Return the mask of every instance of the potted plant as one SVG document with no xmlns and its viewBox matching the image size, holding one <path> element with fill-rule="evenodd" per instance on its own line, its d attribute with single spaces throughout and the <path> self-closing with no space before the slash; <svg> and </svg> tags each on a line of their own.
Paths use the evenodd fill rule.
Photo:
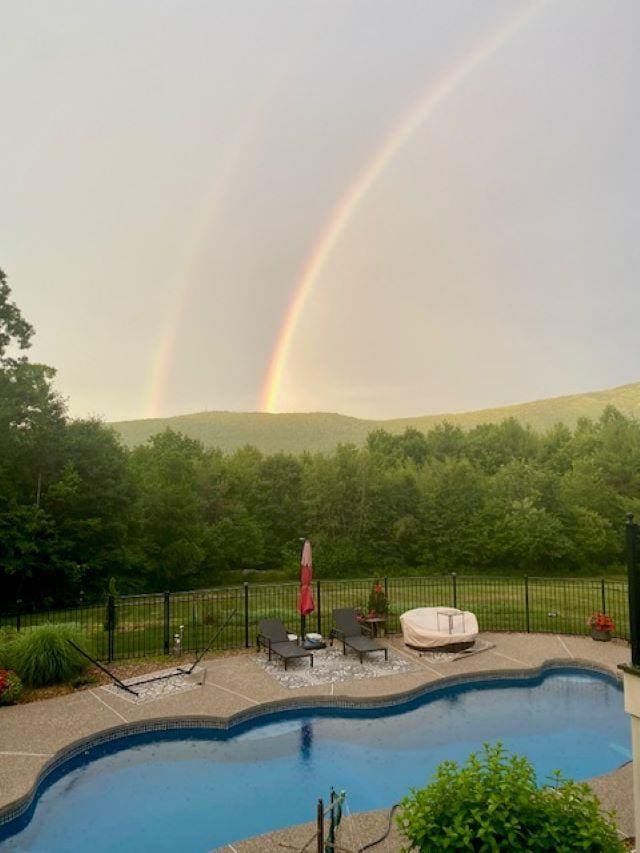
<svg viewBox="0 0 640 853">
<path fill-rule="evenodd" d="M 366 606 L 361 606 L 356 609 L 356 617 L 359 622 L 368 625 L 374 637 L 378 637 L 378 626 L 383 626 L 387 619 L 389 611 L 389 607 L 388 600 L 383 585 L 376 582 L 371 589 Z"/>
<path fill-rule="evenodd" d="M 594 640 L 601 641 L 610 641 L 615 630 L 615 623 L 610 615 L 596 612 L 591 615 L 587 621 L 587 625 L 591 628 L 591 635 Z"/>
<path fill-rule="evenodd" d="M 387 618 L 389 607 L 387 597 L 385 593 L 384 588 L 380 583 L 375 583 L 369 596 L 368 605 L 368 617 Z"/>
</svg>

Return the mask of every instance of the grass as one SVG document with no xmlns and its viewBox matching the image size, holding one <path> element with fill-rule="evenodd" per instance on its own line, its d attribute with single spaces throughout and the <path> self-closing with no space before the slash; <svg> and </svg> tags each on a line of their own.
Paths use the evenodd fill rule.
<svg viewBox="0 0 640 853">
<path fill-rule="evenodd" d="M 266 570 L 232 570 L 225 572 L 225 586 L 241 585 L 246 582 L 252 584 L 269 584 L 298 582 L 300 567 L 294 564 L 287 568 Z M 427 566 L 413 567 L 393 567 L 386 570 L 381 566 L 379 578 L 383 576 L 409 578 L 417 576 L 442 577 L 442 571 Z M 627 574 L 626 567 L 621 564 L 613 564 L 602 573 L 609 580 L 626 580 Z M 594 568 L 577 569 L 572 567 L 567 577 L 592 579 L 594 575 Z M 505 568 L 482 567 L 482 577 L 492 577 L 505 578 Z M 531 569 L 508 567 L 508 577 L 522 578 L 533 575 Z M 560 568 L 536 569 L 535 577 L 557 578 Z M 349 569 L 349 578 L 361 577 L 366 578 L 370 577 L 370 569 L 366 568 L 359 572 Z M 324 581 L 324 577 L 316 571 L 314 576 Z M 472 574 L 474 569 L 469 569 L 468 573 Z"/>
<path fill-rule="evenodd" d="M 69 640 L 79 643 L 83 642 L 83 636 L 73 624 L 59 623 L 40 625 L 30 630 L 17 632 L 10 648 L 11 667 L 15 670 L 26 685 L 33 687 L 47 686 L 68 682 L 79 676 L 87 667 L 87 661 L 74 649 Z"/>
<path fill-rule="evenodd" d="M 626 581 L 614 578 L 535 578 L 456 575 L 455 582 L 450 575 L 413 577 L 394 576 L 388 579 L 389 618 L 388 630 L 399 631 L 399 615 L 406 610 L 420 606 L 455 606 L 475 612 L 482 630 L 547 632 L 588 635 L 587 618 L 591 613 L 605 609 L 614 619 L 619 637 L 629 636 Z M 213 650 L 238 649 L 246 646 L 244 586 L 171 594 L 169 614 L 169 642 L 172 649 L 174 635 L 182 629 L 182 650 L 185 655 L 199 653 L 209 644 L 218 630 L 222 629 L 213 646 Z M 114 660 L 132 659 L 163 654 L 165 635 L 165 606 L 163 594 L 117 598 L 113 653 Z M 101 660 L 108 660 L 109 637 L 106 627 L 106 605 L 21 615 L 21 633 L 36 625 L 65 623 L 72 624 L 84 634 L 86 652 Z M 271 617 L 281 619 L 296 633 L 300 627 L 300 616 L 297 610 L 298 582 L 250 585 L 248 597 L 248 642 L 255 645 L 258 619 Z M 372 585 L 379 578 L 356 578 L 345 580 L 321 580 L 319 603 L 316 589 L 316 611 L 307 618 L 307 630 L 318 630 L 326 636 L 331 626 L 331 613 L 334 608 L 366 605 Z M 16 617 L 0 617 L 0 627 L 16 625 Z M 235 609 L 228 625 L 222 626 Z M 318 624 L 318 603 L 322 618 Z"/>
</svg>

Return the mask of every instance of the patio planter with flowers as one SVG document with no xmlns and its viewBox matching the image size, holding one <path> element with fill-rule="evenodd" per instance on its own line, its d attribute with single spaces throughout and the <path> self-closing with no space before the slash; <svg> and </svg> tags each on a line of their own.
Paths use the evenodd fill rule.
<svg viewBox="0 0 640 853">
<path fill-rule="evenodd" d="M 15 672 L 11 670 L 0 669 L 0 705 L 7 705 L 15 703 L 19 699 L 23 689 L 21 680 Z"/>
<path fill-rule="evenodd" d="M 594 640 L 599 641 L 610 641 L 615 630 L 615 624 L 611 616 L 602 613 L 596 612 L 589 617 L 587 624 L 591 629 L 591 635 Z"/>
<path fill-rule="evenodd" d="M 374 637 L 378 637 L 379 626 L 382 627 L 386 623 L 389 612 L 389 606 L 387 597 L 383 586 L 379 583 L 375 583 L 371 590 L 366 607 L 360 607 L 356 609 L 356 617 L 358 621 L 367 625 L 372 632 Z"/>
<path fill-rule="evenodd" d="M 389 607 L 387 597 L 385 593 L 384 588 L 380 583 L 375 583 L 369 596 L 368 605 L 368 615 L 371 617 L 375 617 L 386 618 L 388 615 Z"/>
</svg>

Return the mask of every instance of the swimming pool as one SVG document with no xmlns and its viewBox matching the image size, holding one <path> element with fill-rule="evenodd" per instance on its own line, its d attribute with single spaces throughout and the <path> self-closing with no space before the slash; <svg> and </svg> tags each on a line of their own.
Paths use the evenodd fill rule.
<svg viewBox="0 0 640 853">
<path fill-rule="evenodd" d="M 468 683 L 442 689 L 397 707 L 372 710 L 317 709 L 282 712 L 225 731 L 180 729 L 133 736 L 92 749 L 63 776 L 59 770 L 48 781 L 29 814 L 0 830 L 0 850 L 57 853 L 124 851 L 206 851 L 236 839 L 313 819 L 316 800 L 333 786 L 347 791 L 350 810 L 359 811 L 391 806 L 413 786 L 423 786 L 438 763 L 445 759 L 463 760 L 486 741 L 501 740 L 508 749 L 530 757 L 541 781 L 556 767 L 572 778 L 582 779 L 610 771 L 630 758 L 630 732 L 620 687 L 612 677 L 573 668 L 561 668 L 533 677 Z"/>
</svg>

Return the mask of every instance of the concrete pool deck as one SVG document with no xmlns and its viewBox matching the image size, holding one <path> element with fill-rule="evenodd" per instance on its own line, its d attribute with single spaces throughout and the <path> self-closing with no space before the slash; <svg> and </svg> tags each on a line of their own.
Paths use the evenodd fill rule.
<svg viewBox="0 0 640 853">
<path fill-rule="evenodd" d="M 334 705 L 381 704 L 461 676 L 518 673 L 538 668 L 547 663 L 593 665 L 618 677 L 618 664 L 630 661 L 628 645 L 617 640 L 609 643 L 595 642 L 587 637 L 546 634 L 483 633 L 481 638 L 495 645 L 491 650 L 455 660 L 429 660 L 405 648 L 399 635 L 385 639 L 394 654 L 405 657 L 415 665 L 409 672 L 308 687 L 285 688 L 259 665 L 255 649 L 226 656 L 213 656 L 202 664 L 207 673 L 202 687 L 137 704 L 99 687 L 28 704 L 0 708 L 0 822 L 25 808 L 40 777 L 61 754 L 81 750 L 88 740 L 102 734 L 107 740 L 131 730 L 165 727 L 179 719 L 189 724 L 226 727 L 231 721 L 288 705 L 307 707 L 320 701 Z M 605 809 L 616 808 L 619 827 L 626 836 L 633 833 L 631 768 L 628 764 L 609 774 L 595 778 L 591 783 Z M 309 827 L 302 826 L 225 846 L 222 850 L 240 853 L 270 853 L 290 844 L 301 847 L 309 835 Z M 366 838 L 373 838 L 387 821 L 384 812 L 354 817 Z M 379 846 L 381 850 L 400 850 L 398 840 Z M 310 809 L 313 813 L 315 798 L 327 792 L 310 792 Z"/>
</svg>

